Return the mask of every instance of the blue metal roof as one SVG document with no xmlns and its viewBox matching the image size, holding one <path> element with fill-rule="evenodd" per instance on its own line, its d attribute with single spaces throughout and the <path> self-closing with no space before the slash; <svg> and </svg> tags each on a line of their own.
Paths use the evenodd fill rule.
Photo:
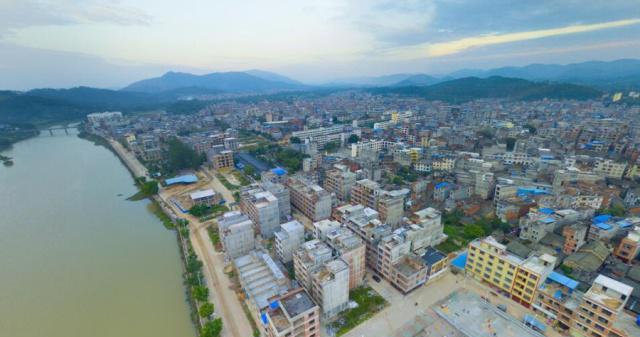
<svg viewBox="0 0 640 337">
<path fill-rule="evenodd" d="M 442 182 L 435 185 L 435 189 L 439 189 L 449 186 L 449 183 L 447 182 Z"/>
<path fill-rule="evenodd" d="M 279 308 L 279 301 L 276 300 L 276 301 L 271 302 L 269 305 L 269 306 L 271 309 L 275 309 Z"/>
<path fill-rule="evenodd" d="M 273 169 L 270 171 L 278 176 L 282 176 L 288 173 L 287 172 L 285 169 L 284 169 L 280 167 L 277 167 Z"/>
<path fill-rule="evenodd" d="M 596 223 L 606 222 L 610 220 L 612 217 L 611 215 L 605 214 L 601 214 L 603 215 L 599 215 L 593 218 L 593 222 Z"/>
<path fill-rule="evenodd" d="M 468 252 L 464 252 L 452 260 L 451 264 L 456 267 L 460 269 L 464 269 L 466 265 Z"/>
<path fill-rule="evenodd" d="M 550 215 L 555 213 L 555 210 L 550 208 L 540 208 L 539 211 L 540 212 L 544 214 L 546 214 Z"/>
<path fill-rule="evenodd" d="M 550 280 L 574 290 L 576 289 L 579 283 L 576 281 L 564 275 L 554 271 L 555 272 L 551 272 L 547 279 Z"/>
<path fill-rule="evenodd" d="M 194 183 L 198 181 L 198 177 L 192 174 L 191 174 L 189 175 L 184 175 L 171 178 L 165 180 L 165 184 L 167 185 L 171 185 L 180 183 L 185 184 Z"/>
<path fill-rule="evenodd" d="M 620 228 L 627 228 L 632 226 L 632 224 L 626 220 L 622 220 L 618 222 L 617 223 Z"/>
<path fill-rule="evenodd" d="M 525 314 L 524 317 L 523 321 L 527 324 L 528 324 L 538 329 L 539 330 L 544 332 L 546 330 L 546 326 L 542 323 L 529 314 Z"/>
<path fill-rule="evenodd" d="M 606 223 L 596 223 L 595 226 L 603 230 L 608 230 L 612 229 L 612 226 Z"/>
<path fill-rule="evenodd" d="M 549 217 L 550 218 L 546 218 L 541 221 L 546 224 L 547 224 L 557 221 L 553 218 Z"/>
<path fill-rule="evenodd" d="M 264 325 L 267 325 L 268 323 L 267 317 L 266 313 L 262 313 L 261 315 L 261 319 Z"/>
</svg>

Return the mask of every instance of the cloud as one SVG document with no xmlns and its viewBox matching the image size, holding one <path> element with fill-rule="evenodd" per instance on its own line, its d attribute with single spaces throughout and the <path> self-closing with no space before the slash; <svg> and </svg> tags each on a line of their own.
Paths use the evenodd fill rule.
<svg viewBox="0 0 640 337">
<path fill-rule="evenodd" d="M 402 59 L 414 59 L 428 57 L 440 57 L 459 53 L 470 49 L 487 46 L 538 39 L 557 36 L 589 32 L 640 24 L 640 19 L 636 18 L 632 19 L 620 20 L 602 23 L 573 25 L 557 28 L 528 31 L 514 33 L 496 34 L 468 37 L 450 41 L 435 43 L 423 43 L 411 46 L 392 49 L 387 52 L 390 56 Z"/>
<path fill-rule="evenodd" d="M 19 29 L 37 26 L 81 24 L 96 23 L 108 23 L 118 25 L 145 25 L 150 23 L 150 16 L 138 9 L 120 5 L 118 1 L 114 1 L 106 3 L 97 0 L 3 0 L 0 3 L 0 36 Z"/>
</svg>

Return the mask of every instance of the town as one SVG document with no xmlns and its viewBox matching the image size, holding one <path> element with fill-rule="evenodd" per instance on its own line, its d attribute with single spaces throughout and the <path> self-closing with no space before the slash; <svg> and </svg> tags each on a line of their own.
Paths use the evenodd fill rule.
<svg viewBox="0 0 640 337">
<path fill-rule="evenodd" d="M 611 97 L 584 101 L 562 100 L 520 101 L 487 98 L 458 104 L 357 91 L 340 91 L 317 95 L 222 99 L 190 114 L 100 112 L 88 114 L 84 130 L 107 141 L 172 222 L 181 225 L 187 242 L 202 265 L 201 279 L 208 292 L 194 303 L 197 310 L 208 307 L 199 322 L 203 329 L 214 319 L 222 323 L 222 336 L 350 336 L 516 337 L 525 336 L 630 337 L 640 334 L 640 107 L 616 103 Z"/>
</svg>

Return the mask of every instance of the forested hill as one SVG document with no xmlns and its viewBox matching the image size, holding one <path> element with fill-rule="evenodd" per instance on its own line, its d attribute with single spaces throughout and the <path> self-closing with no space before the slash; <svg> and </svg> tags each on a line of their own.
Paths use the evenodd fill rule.
<svg viewBox="0 0 640 337">
<path fill-rule="evenodd" d="M 503 98 L 517 100 L 535 100 L 547 98 L 554 99 L 574 99 L 581 100 L 598 98 L 602 95 L 600 91 L 590 87 L 570 84 L 543 82 L 534 82 L 522 79 L 495 76 L 487 78 L 468 77 L 425 86 L 388 87 L 369 89 L 370 92 L 378 94 L 395 94 L 420 97 L 430 100 L 441 100 L 454 103 L 470 101 L 475 99 L 492 98 Z"/>
</svg>

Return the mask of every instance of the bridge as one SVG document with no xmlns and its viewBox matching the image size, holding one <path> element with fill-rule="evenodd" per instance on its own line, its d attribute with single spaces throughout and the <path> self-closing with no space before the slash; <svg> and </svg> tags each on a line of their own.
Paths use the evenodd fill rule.
<svg viewBox="0 0 640 337">
<path fill-rule="evenodd" d="M 70 133 L 68 131 L 69 127 L 65 126 L 61 126 L 59 127 L 52 127 L 47 129 L 52 137 L 53 135 L 53 131 L 56 130 L 64 130 L 67 135 Z"/>
</svg>

